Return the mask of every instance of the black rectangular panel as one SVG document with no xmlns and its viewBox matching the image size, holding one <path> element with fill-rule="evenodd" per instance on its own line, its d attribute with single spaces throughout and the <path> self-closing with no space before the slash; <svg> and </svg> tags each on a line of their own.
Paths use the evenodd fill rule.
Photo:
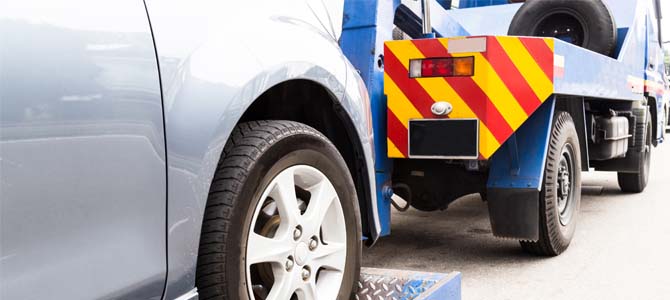
<svg viewBox="0 0 670 300">
<path fill-rule="evenodd" d="M 440 158 L 477 158 L 479 153 L 478 144 L 478 132 L 479 120 L 475 119 L 422 119 L 422 120 L 409 120 L 409 153 L 410 157 Z"/>
</svg>

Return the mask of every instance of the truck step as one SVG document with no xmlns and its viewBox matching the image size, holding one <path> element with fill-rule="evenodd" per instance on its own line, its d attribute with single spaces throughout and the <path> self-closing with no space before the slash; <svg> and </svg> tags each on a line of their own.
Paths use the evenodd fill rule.
<svg viewBox="0 0 670 300">
<path fill-rule="evenodd" d="M 459 272 L 443 273 L 435 273 L 401 270 L 370 268 L 362 268 L 355 298 L 357 300 L 461 300 L 461 275 Z"/>
</svg>

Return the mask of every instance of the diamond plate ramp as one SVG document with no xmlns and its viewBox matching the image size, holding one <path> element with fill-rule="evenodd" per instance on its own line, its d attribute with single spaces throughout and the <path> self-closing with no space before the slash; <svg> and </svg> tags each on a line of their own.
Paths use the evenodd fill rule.
<svg viewBox="0 0 670 300">
<path fill-rule="evenodd" d="M 366 268 L 362 268 L 355 298 L 357 300 L 461 300 L 461 274 L 457 272 L 447 273 L 449 274 L 386 269 Z"/>
</svg>

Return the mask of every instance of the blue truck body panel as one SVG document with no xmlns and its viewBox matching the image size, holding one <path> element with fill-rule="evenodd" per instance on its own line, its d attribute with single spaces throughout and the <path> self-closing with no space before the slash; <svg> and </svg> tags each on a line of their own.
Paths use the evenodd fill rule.
<svg viewBox="0 0 670 300">
<path fill-rule="evenodd" d="M 359 72 L 367 87 L 371 106 L 375 144 L 375 165 L 377 189 L 377 204 L 381 227 L 381 237 L 390 234 L 390 197 L 383 191 L 390 188 L 392 162 L 387 158 L 386 121 L 386 98 L 383 93 L 383 42 L 392 39 L 393 19 L 395 8 L 400 4 L 399 0 L 392 1 L 362 0 L 346 0 L 344 8 L 343 30 L 340 40 L 340 45 L 345 55 Z"/>
<path fill-rule="evenodd" d="M 487 184 L 487 188 L 518 188 L 523 189 L 534 188 L 539 191 L 541 187 L 546 159 L 546 154 L 548 146 L 555 105 L 555 98 L 553 95 L 534 113 L 494 155 L 490 160 L 489 178 Z"/>
</svg>

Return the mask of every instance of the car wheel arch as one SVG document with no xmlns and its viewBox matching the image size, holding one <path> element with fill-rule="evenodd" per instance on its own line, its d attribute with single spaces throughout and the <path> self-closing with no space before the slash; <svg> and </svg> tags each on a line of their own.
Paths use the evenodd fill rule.
<svg viewBox="0 0 670 300">
<path fill-rule="evenodd" d="M 371 213 L 371 202 L 375 201 L 372 187 L 374 183 L 368 175 L 374 169 L 371 153 L 366 153 L 366 143 L 371 143 L 371 138 L 367 137 L 367 132 L 363 131 L 362 126 L 356 126 L 355 120 L 361 122 L 367 117 L 361 114 L 357 100 L 351 99 L 345 94 L 339 98 L 331 89 L 319 82 L 311 79 L 296 78 L 276 84 L 265 91 L 248 106 L 237 123 L 258 120 L 265 120 L 269 119 L 293 121 L 303 123 L 316 129 L 327 137 L 336 147 L 347 163 L 348 168 L 356 186 L 361 214 L 363 234 L 369 236 L 371 232 L 375 230 L 373 217 Z"/>
</svg>

